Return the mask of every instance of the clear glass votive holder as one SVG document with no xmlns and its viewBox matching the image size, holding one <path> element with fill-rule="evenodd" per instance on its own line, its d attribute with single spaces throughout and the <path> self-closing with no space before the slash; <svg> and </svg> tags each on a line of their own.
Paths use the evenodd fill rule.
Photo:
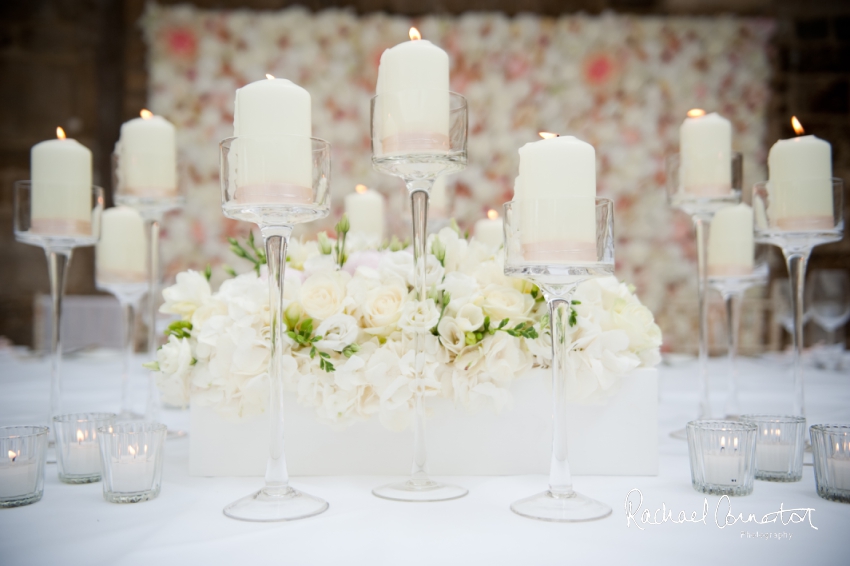
<svg viewBox="0 0 850 566">
<path fill-rule="evenodd" d="M 56 440 L 56 455 L 59 481 L 72 484 L 90 483 L 100 481 L 102 476 L 102 467 L 100 451 L 98 440 L 98 428 L 114 425 L 117 416 L 112 413 L 78 413 L 74 414 L 58 415 L 53 418 L 54 432 Z"/>
<path fill-rule="evenodd" d="M 165 424 L 135 421 L 99 427 L 98 434 L 103 465 L 103 494 L 106 501 L 117 503 L 134 503 L 154 499 L 160 494 L 163 457 L 162 453 L 167 430 Z"/>
<path fill-rule="evenodd" d="M 821 424 L 811 426 L 810 430 L 816 481 L 818 495 L 825 499 L 847 503 L 850 503 L 850 425 L 833 425 Z"/>
<path fill-rule="evenodd" d="M 706 494 L 737 496 L 749 495 L 753 490 L 755 466 L 757 425 L 749 422 L 709 420 L 690 421 L 686 427 L 689 449 L 692 484 L 695 490 Z"/>
<path fill-rule="evenodd" d="M 42 498 L 44 470 L 48 433 L 49 428 L 41 426 L 0 426 L 0 508 L 23 506 L 37 502 Z"/>
<path fill-rule="evenodd" d="M 785 482 L 794 482 L 802 480 L 803 459 L 806 425 L 805 418 L 801 416 L 755 415 L 741 415 L 741 421 L 755 424 L 758 428 L 756 439 L 756 464 L 755 479 L 768 481 Z"/>
</svg>

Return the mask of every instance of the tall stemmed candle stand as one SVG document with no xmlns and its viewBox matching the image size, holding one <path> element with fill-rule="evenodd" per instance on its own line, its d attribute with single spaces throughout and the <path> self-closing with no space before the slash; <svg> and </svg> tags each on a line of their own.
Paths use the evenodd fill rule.
<svg viewBox="0 0 850 566">
<path fill-rule="evenodd" d="M 283 430 L 283 375 L 284 371 L 283 336 L 286 330 L 283 313 L 285 258 L 290 235 L 295 224 L 307 223 L 327 216 L 330 208 L 330 144 L 322 139 L 297 136 L 255 137 L 242 136 L 225 139 L 221 143 L 221 184 L 223 213 L 227 217 L 257 224 L 263 237 L 268 265 L 268 278 L 270 298 L 271 351 L 269 367 L 270 395 L 269 411 L 270 433 L 269 456 L 263 488 L 224 507 L 224 514 L 234 519 L 259 522 L 284 521 L 304 518 L 319 514 L 328 509 L 328 502 L 290 487 L 285 458 Z"/>
<path fill-rule="evenodd" d="M 572 307 L 572 297 L 579 284 L 592 278 L 611 275 L 614 268 L 613 204 L 610 199 L 595 198 L 595 242 L 548 241 L 535 235 L 545 233 L 536 226 L 540 211 L 551 218 L 551 211 L 564 210 L 562 217 L 567 217 L 570 211 L 584 208 L 573 204 L 581 199 L 571 198 L 544 198 L 509 202 L 504 205 L 505 261 L 505 275 L 531 280 L 541 288 L 549 306 L 553 354 L 552 362 L 553 404 L 553 441 L 548 490 L 513 503 L 510 508 L 517 514 L 534 519 L 559 522 L 580 522 L 603 518 L 611 514 L 611 508 L 605 504 L 575 492 L 567 458 L 567 389 L 572 366 L 568 358 L 573 346 L 571 339 L 571 328 L 575 323 Z"/>
<path fill-rule="evenodd" d="M 371 108 L 372 163 L 375 170 L 403 179 L 410 194 L 413 227 L 414 291 L 418 301 L 425 301 L 427 296 L 426 277 L 426 243 L 429 194 L 437 177 L 457 172 L 465 168 L 467 161 L 468 112 L 466 98 L 455 93 L 425 89 L 386 93 L 372 97 Z M 464 488 L 437 482 L 428 477 L 425 431 L 424 392 L 421 384 L 414 395 L 414 453 L 411 477 L 407 481 L 385 485 L 374 489 L 373 495 L 391 500 L 420 502 L 449 500 L 462 497 L 469 492 Z M 421 333 L 414 334 L 415 368 L 416 376 L 420 384 L 424 381 L 424 337 Z M 423 116 L 437 117 L 436 121 L 430 121 Z"/>
<path fill-rule="evenodd" d="M 127 186 L 120 174 L 120 154 L 116 152 L 113 156 L 113 165 L 115 189 L 114 197 L 116 204 L 127 206 L 136 209 L 143 218 L 148 239 L 148 299 L 147 303 L 148 327 L 148 360 L 155 360 L 159 342 L 156 326 L 159 300 L 158 292 L 161 281 L 161 254 L 160 239 L 161 225 L 167 212 L 181 208 L 185 200 L 176 187 L 171 191 L 154 190 L 150 191 L 139 190 Z M 145 420 L 155 423 L 158 419 L 159 397 L 153 371 L 149 376 Z"/>
<path fill-rule="evenodd" d="M 785 258 L 791 284 L 791 297 L 794 331 L 792 335 L 794 349 L 793 370 L 793 415 L 805 416 L 804 390 L 801 354 L 803 347 L 804 305 L 806 268 L 812 249 L 816 246 L 842 240 L 844 230 L 843 213 L 843 182 L 835 177 L 832 181 L 832 216 L 794 216 L 794 211 L 785 209 L 773 201 L 769 182 L 756 183 L 753 190 L 753 205 L 755 216 L 755 242 L 776 245 L 781 249 Z M 784 189 L 805 191 L 807 180 L 796 187 L 794 182 L 786 182 Z"/>
<path fill-rule="evenodd" d="M 121 400 L 121 409 L 117 419 L 123 421 L 134 420 L 141 420 L 145 416 L 135 413 L 132 409 L 129 387 L 132 361 L 135 350 L 135 341 L 136 315 L 143 298 L 149 289 L 149 284 L 144 282 L 102 282 L 98 281 L 97 288 L 111 294 L 118 300 L 122 310 L 123 336 L 123 350 Z M 150 399 L 147 405 L 150 406 Z"/>
<path fill-rule="evenodd" d="M 62 301 L 64 294 L 67 274 L 74 248 L 94 245 L 99 240 L 101 215 L 104 205 L 104 190 L 94 185 L 91 189 L 89 206 L 92 214 L 87 220 L 64 218 L 41 218 L 32 216 L 33 188 L 31 181 L 17 181 L 14 188 L 14 233 L 17 241 L 43 248 L 47 257 L 52 303 L 52 309 L 50 349 L 51 371 L 50 400 L 48 422 L 52 423 L 52 417 L 61 413 L 62 405 L 61 360 Z M 50 183 L 39 183 L 38 190 L 61 193 L 65 187 L 49 187 Z"/>
<path fill-rule="evenodd" d="M 708 194 L 688 192 L 681 184 L 680 167 L 680 154 L 673 154 L 667 157 L 667 192 L 669 205 L 691 216 L 694 225 L 697 249 L 698 301 L 699 323 L 698 368 L 700 397 L 697 419 L 711 418 L 711 413 L 707 375 L 708 353 L 708 239 L 711 220 L 716 212 L 722 208 L 741 202 L 741 190 L 743 178 L 743 159 L 741 154 L 732 152 L 731 163 L 731 189 Z M 683 440 L 687 439 L 685 428 L 672 432 L 671 436 Z"/>
<path fill-rule="evenodd" d="M 741 413 L 738 395 L 739 390 L 738 385 L 737 356 L 741 311 L 741 302 L 744 294 L 750 287 L 766 284 L 769 272 L 767 264 L 761 264 L 750 273 L 746 274 L 718 276 L 709 276 L 708 281 L 710 286 L 717 290 L 721 295 L 724 301 L 727 327 L 727 353 L 730 379 L 725 408 L 725 420 L 736 420 Z"/>
</svg>

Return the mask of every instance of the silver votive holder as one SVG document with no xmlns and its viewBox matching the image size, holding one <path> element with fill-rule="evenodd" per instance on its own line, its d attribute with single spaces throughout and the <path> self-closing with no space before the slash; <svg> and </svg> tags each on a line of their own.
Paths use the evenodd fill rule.
<svg viewBox="0 0 850 566">
<path fill-rule="evenodd" d="M 850 425 L 833 425 L 821 424 L 811 426 L 810 430 L 816 481 L 818 495 L 825 499 L 847 503 L 850 503 Z"/>
<path fill-rule="evenodd" d="M 741 421 L 755 424 L 758 428 L 756 438 L 756 465 L 755 478 L 759 480 L 782 482 L 794 482 L 802 480 L 804 441 L 806 429 L 805 417 L 799 416 L 759 415 L 741 415 Z"/>
<path fill-rule="evenodd" d="M 718 495 L 741 496 L 750 494 L 753 489 L 755 466 L 755 454 L 757 425 L 748 422 L 732 421 L 698 420 L 689 422 L 686 427 L 689 449 L 692 484 L 695 490 L 704 493 Z"/>
<path fill-rule="evenodd" d="M 49 428 L 41 426 L 0 426 L 0 508 L 21 506 L 34 503 L 42 499 L 44 471 L 48 432 Z"/>
<path fill-rule="evenodd" d="M 166 426 L 160 423 L 140 422 L 126 422 L 98 428 L 98 435 L 103 466 L 103 494 L 106 501 L 117 503 L 133 503 L 155 499 L 160 494 L 163 458 L 163 450 L 166 434 Z"/>
<path fill-rule="evenodd" d="M 102 468 L 97 428 L 102 427 L 108 427 L 115 423 L 116 415 L 112 413 L 77 413 L 73 414 L 58 415 L 53 418 L 53 423 L 56 442 L 56 456 L 59 481 L 72 484 L 93 483 L 101 480 Z"/>
</svg>

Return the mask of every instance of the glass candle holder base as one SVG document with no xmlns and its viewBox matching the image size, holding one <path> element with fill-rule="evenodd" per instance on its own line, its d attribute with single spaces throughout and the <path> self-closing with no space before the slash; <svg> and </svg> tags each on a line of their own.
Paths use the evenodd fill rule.
<svg viewBox="0 0 850 566">
<path fill-rule="evenodd" d="M 7 498 L 9 499 L 0 498 L 0 508 L 11 508 L 29 505 L 37 502 L 41 500 L 43 495 L 43 491 L 15 498 Z"/>
<path fill-rule="evenodd" d="M 82 484 L 95 483 L 101 481 L 102 477 L 102 474 L 81 475 L 71 475 L 60 473 L 59 472 L 58 477 L 61 482 L 69 484 Z"/>
<path fill-rule="evenodd" d="M 104 492 L 104 499 L 108 502 L 121 504 L 142 502 L 155 499 L 160 494 L 160 486 L 158 486 L 154 489 L 140 492 L 125 493 L 119 492 Z"/>
<path fill-rule="evenodd" d="M 413 502 L 432 502 L 458 499 L 467 495 L 468 489 L 450 484 L 443 484 L 429 479 L 418 481 L 412 479 L 407 481 L 388 484 L 372 490 L 373 495 L 387 500 Z"/>
<path fill-rule="evenodd" d="M 287 486 L 283 488 L 266 487 L 252 494 L 242 498 L 225 507 L 223 511 L 225 516 L 238 520 L 254 522 L 276 522 L 302 519 L 321 514 L 329 508 L 329 504 L 324 500 Z"/>
<path fill-rule="evenodd" d="M 547 491 L 515 502 L 510 506 L 513 512 L 524 517 L 551 522 L 582 522 L 605 518 L 611 514 L 612 510 L 608 505 L 585 496 L 574 492 L 567 495 L 557 495 Z"/>
</svg>

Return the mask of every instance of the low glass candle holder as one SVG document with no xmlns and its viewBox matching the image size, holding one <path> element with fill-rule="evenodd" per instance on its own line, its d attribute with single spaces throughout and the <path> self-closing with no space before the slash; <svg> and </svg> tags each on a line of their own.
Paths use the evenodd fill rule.
<svg viewBox="0 0 850 566">
<path fill-rule="evenodd" d="M 117 503 L 133 503 L 155 499 L 160 494 L 163 457 L 162 453 L 166 434 L 166 426 L 160 423 L 140 422 L 127 422 L 97 428 L 103 467 L 103 494 L 106 501 Z"/>
<path fill-rule="evenodd" d="M 102 467 L 97 428 L 114 425 L 117 416 L 112 413 L 78 413 L 74 414 L 58 415 L 53 418 L 54 432 L 56 440 L 56 455 L 59 481 L 73 484 L 90 483 L 100 481 L 102 476 Z"/>
<path fill-rule="evenodd" d="M 818 495 L 825 499 L 847 503 L 850 503 L 850 425 L 830 425 L 822 424 L 810 426 L 810 430 L 816 481 Z"/>
<path fill-rule="evenodd" d="M 695 490 L 704 493 L 716 495 L 742 496 L 752 493 L 755 474 L 756 441 L 757 425 L 753 423 L 730 421 L 698 420 L 689 422 L 686 427 L 689 449 L 692 483 Z"/>
<path fill-rule="evenodd" d="M 48 432 L 48 428 L 41 426 L 8 426 L 0 428 L 0 508 L 21 506 L 34 503 L 42 499 L 44 469 Z"/>
<path fill-rule="evenodd" d="M 756 439 L 756 465 L 755 478 L 761 480 L 783 482 L 795 482 L 802 480 L 803 453 L 805 446 L 805 435 L 806 425 L 804 417 L 794 416 L 760 415 L 741 415 L 741 421 L 755 424 L 758 428 Z"/>
</svg>

